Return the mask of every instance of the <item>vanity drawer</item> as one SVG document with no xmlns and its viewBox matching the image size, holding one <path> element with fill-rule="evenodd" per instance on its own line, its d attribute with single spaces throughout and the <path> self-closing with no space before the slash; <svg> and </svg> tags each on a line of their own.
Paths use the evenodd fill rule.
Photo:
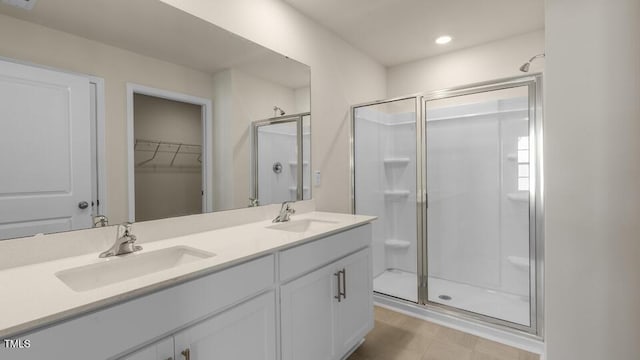
<svg viewBox="0 0 640 360">
<path fill-rule="evenodd" d="M 362 248 L 370 245 L 372 237 L 372 227 L 369 223 L 361 226 L 338 233 L 324 238 L 300 245 L 296 247 L 282 251 L 279 258 L 279 271 L 280 281 L 284 282 L 318 268 Z"/>
<path fill-rule="evenodd" d="M 105 359 L 120 355 L 133 349 L 165 336 L 180 328 L 194 323 L 274 286 L 274 255 L 268 255 L 218 272 L 100 310 L 27 334 L 22 338 L 30 340 L 31 346 L 27 351 L 11 351 L 11 359 Z M 0 350 L 0 359 L 5 355 Z"/>
</svg>

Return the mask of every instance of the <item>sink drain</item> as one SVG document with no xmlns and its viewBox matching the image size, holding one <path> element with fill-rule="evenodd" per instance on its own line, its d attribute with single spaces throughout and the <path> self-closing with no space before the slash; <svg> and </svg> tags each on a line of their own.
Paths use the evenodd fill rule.
<svg viewBox="0 0 640 360">
<path fill-rule="evenodd" d="M 439 299 L 447 301 L 452 300 L 452 297 L 448 295 L 439 295 L 438 297 Z"/>
</svg>

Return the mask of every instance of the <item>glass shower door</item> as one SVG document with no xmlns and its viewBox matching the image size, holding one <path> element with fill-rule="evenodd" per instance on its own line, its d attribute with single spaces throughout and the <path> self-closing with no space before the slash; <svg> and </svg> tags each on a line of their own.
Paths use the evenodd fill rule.
<svg viewBox="0 0 640 360">
<path fill-rule="evenodd" d="M 527 84 L 523 86 L 496 88 L 480 92 L 458 93 L 448 97 L 425 101 L 426 115 L 426 188 L 428 200 L 426 233 L 428 262 L 427 295 L 428 303 L 462 310 L 512 326 L 527 329 L 533 326 L 535 280 L 534 269 L 535 237 L 529 234 L 535 222 L 534 191 L 533 136 L 534 132 L 530 91 L 534 91 L 534 85 Z"/>
<path fill-rule="evenodd" d="M 354 107 L 352 128 L 353 144 L 353 204 L 355 213 L 378 216 L 378 220 L 373 223 L 373 257 L 374 291 L 383 294 L 414 302 L 418 301 L 417 255 L 419 251 L 417 238 L 416 175 L 417 154 L 416 147 L 416 116 L 419 103 L 416 97 L 380 102 Z"/>
</svg>

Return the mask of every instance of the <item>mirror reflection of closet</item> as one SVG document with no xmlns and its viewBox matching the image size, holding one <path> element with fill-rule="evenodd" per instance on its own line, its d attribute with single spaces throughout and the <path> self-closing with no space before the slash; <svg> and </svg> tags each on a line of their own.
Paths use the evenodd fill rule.
<svg viewBox="0 0 640 360">
<path fill-rule="evenodd" d="M 135 201 L 135 221 L 143 221 L 178 216 L 203 213 L 202 141 L 203 129 L 202 107 L 198 105 L 134 93 L 134 123 Z"/>
</svg>

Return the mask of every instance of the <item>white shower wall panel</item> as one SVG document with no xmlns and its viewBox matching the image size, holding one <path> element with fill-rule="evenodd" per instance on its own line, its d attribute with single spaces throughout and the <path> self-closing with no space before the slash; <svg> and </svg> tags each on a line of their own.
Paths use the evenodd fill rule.
<svg viewBox="0 0 640 360">
<path fill-rule="evenodd" d="M 384 242 L 388 224 L 382 213 L 385 207 L 382 186 L 384 166 L 381 160 L 383 146 L 386 142 L 386 133 L 380 118 L 383 114 L 368 108 L 358 108 L 355 119 L 357 128 L 355 154 L 358 164 L 355 168 L 356 213 L 360 214 L 381 216 L 378 221 L 373 222 L 373 244 L 372 248 L 373 260 L 373 269 L 374 277 L 386 270 Z"/>
<path fill-rule="evenodd" d="M 427 128 L 428 158 L 427 180 L 428 184 L 429 206 L 427 221 L 429 248 L 429 275 L 435 277 L 523 296 L 529 295 L 529 212 L 528 191 L 518 191 L 517 141 L 519 137 L 528 136 L 527 97 L 494 101 L 485 101 L 475 104 L 457 105 L 428 110 L 429 123 Z M 513 260 L 521 261 L 518 266 Z"/>
<path fill-rule="evenodd" d="M 500 200 L 499 155 L 498 138 L 499 124 L 496 118 L 490 116 L 472 120 L 457 119 L 430 121 L 427 127 L 427 179 L 429 199 L 427 217 L 427 223 L 429 247 L 429 275 L 483 287 L 496 288 L 500 286 L 500 221 L 499 204 Z"/>
<path fill-rule="evenodd" d="M 258 191 L 260 204 L 267 204 L 280 203 L 284 201 L 296 199 L 296 195 L 295 188 L 292 192 L 291 188 L 296 186 L 295 175 L 295 166 L 291 166 L 290 162 L 296 162 L 296 134 L 279 133 L 274 131 L 265 131 L 259 130 L 258 137 Z M 273 171 L 273 165 L 279 162 L 282 166 L 280 174 Z"/>
</svg>

